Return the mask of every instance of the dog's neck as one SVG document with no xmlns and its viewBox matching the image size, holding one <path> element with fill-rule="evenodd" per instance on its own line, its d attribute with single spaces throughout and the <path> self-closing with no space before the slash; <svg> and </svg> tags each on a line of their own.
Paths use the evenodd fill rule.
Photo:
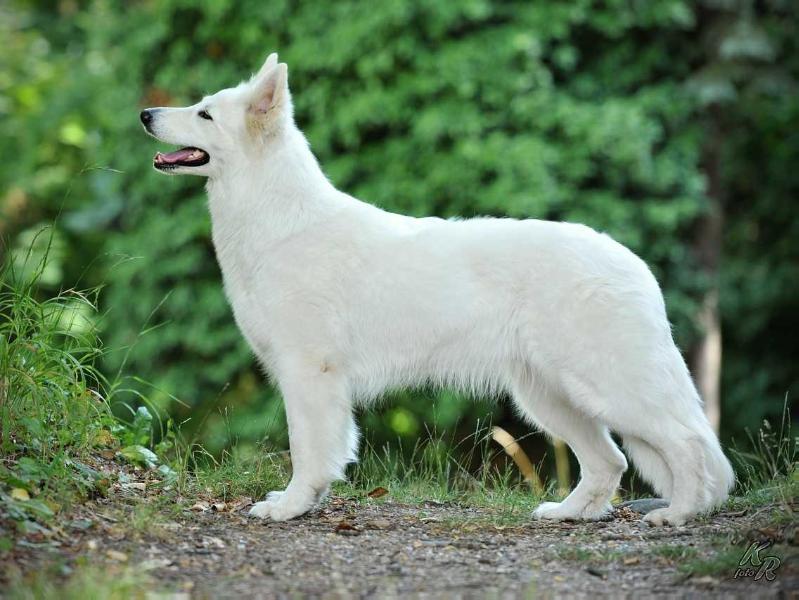
<svg viewBox="0 0 799 600">
<path fill-rule="evenodd" d="M 209 197 L 209 207 L 212 219 L 214 243 L 219 251 L 245 237 L 257 236 L 263 242 L 278 241 L 300 231 L 333 211 L 342 194 L 327 180 L 302 133 L 293 124 L 276 139 L 269 141 L 258 155 L 225 170 L 222 176 L 209 179 L 206 187 Z"/>
</svg>

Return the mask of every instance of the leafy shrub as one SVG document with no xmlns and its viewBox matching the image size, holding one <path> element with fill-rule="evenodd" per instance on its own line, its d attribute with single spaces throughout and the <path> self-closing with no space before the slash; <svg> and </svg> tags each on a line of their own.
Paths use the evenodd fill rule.
<svg viewBox="0 0 799 600">
<path fill-rule="evenodd" d="M 92 494 L 103 493 L 110 483 L 106 474 L 94 465 L 93 458 L 105 452 L 124 460 L 160 470 L 163 476 L 174 477 L 173 473 L 148 446 L 162 454 L 175 439 L 168 436 L 161 445 L 154 445 L 152 417 L 146 407 L 140 406 L 132 422 L 121 421 L 110 409 L 115 397 L 123 397 L 124 390 L 117 383 L 109 383 L 94 365 L 105 351 L 97 334 L 96 289 L 88 293 L 68 290 L 38 301 L 41 276 L 47 269 L 48 252 L 31 268 L 34 245 L 23 262 L 10 261 L 0 274 L 0 525 L 3 515 L 24 523 L 29 519 L 48 519 L 63 504 Z"/>
<path fill-rule="evenodd" d="M 677 340 L 687 350 L 698 336 L 697 304 L 710 281 L 697 270 L 693 237 L 696 220 L 707 208 L 707 174 L 701 152 L 709 131 L 686 83 L 704 59 L 696 32 L 707 9 L 683 0 L 635 3 L 489 2 L 295 2 L 217 1 L 191 5 L 178 0 L 134 4 L 110 1 L 10 8 L 0 21 L 6 45 L 0 60 L 0 116 L 4 143 L 0 156 L 0 229 L 20 240 L 56 214 L 64 257 L 49 286 L 86 277 L 91 284 L 105 283 L 103 332 L 110 346 L 127 350 L 101 357 L 102 373 L 115 374 L 123 364 L 152 383 L 148 395 L 215 453 L 237 442 L 252 449 L 264 433 L 273 444 L 285 444 L 285 425 L 276 394 L 264 382 L 230 315 L 212 250 L 202 182 L 191 178 L 166 179 L 150 171 L 149 156 L 159 145 L 142 134 L 136 115 L 144 106 L 185 104 L 248 76 L 273 49 L 289 64 L 298 120 L 335 185 L 388 209 L 419 215 L 503 215 L 573 220 L 607 231 L 647 260 L 663 285 Z M 797 130 L 799 114 L 789 87 L 798 72 L 794 7 L 769 5 L 754 12 L 783 68 L 782 78 L 758 79 L 765 94 L 748 94 L 729 113 L 722 174 L 729 188 L 729 217 L 721 282 L 724 325 L 724 424 L 731 433 L 779 413 L 779 399 L 796 380 L 796 297 L 790 286 L 797 276 L 796 227 L 789 200 L 797 193 L 796 145 L 784 132 Z M 477 406 L 455 397 L 458 415 L 442 415 L 433 399 L 453 401 L 451 394 L 421 393 L 397 396 L 398 412 L 367 422 L 374 444 L 422 431 L 422 421 L 447 426 L 475 419 Z M 702 90 L 735 89 L 740 68 L 718 74 Z"/>
</svg>

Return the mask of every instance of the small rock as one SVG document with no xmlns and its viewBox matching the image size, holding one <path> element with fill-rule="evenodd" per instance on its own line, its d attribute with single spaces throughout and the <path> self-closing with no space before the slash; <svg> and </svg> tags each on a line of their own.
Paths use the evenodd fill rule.
<svg viewBox="0 0 799 600">
<path fill-rule="evenodd" d="M 88 519 L 76 519 L 69 522 L 69 527 L 73 529 L 78 530 L 84 531 L 90 529 L 94 524 L 94 522 Z"/>
<path fill-rule="evenodd" d="M 388 520 L 384 519 L 377 519 L 370 521 L 367 525 L 369 528 L 383 530 L 389 529 L 392 527 L 392 523 Z"/>
<path fill-rule="evenodd" d="M 599 578 L 604 579 L 606 578 L 606 574 L 602 571 L 594 567 L 587 567 L 585 571 L 592 575 Z"/>
<path fill-rule="evenodd" d="M 146 491 L 146 484 L 141 482 L 133 482 L 129 483 L 122 483 L 120 488 L 127 490 L 131 490 L 135 491 L 142 492 Z"/>
<path fill-rule="evenodd" d="M 223 550 L 226 546 L 224 542 L 220 538 L 216 537 L 207 536 L 203 536 L 203 544 L 207 546 L 212 546 Z"/>
<path fill-rule="evenodd" d="M 139 564 L 139 569 L 143 571 L 147 571 L 167 567 L 171 565 L 172 561 L 168 559 L 159 559 L 151 558 L 153 559 L 148 559 Z"/>
<path fill-rule="evenodd" d="M 26 501 L 30 500 L 30 496 L 27 490 L 23 488 L 13 488 L 10 495 L 13 499 L 21 501 Z"/>
<path fill-rule="evenodd" d="M 665 499 L 657 498 L 646 498 L 627 501 L 620 504 L 615 508 L 622 509 L 626 508 L 639 514 L 645 514 L 657 509 L 668 507 L 669 503 Z"/>
<path fill-rule="evenodd" d="M 113 550 L 107 550 L 106 555 L 109 559 L 114 560 L 118 562 L 127 562 L 128 558 L 127 554 L 119 551 Z"/>
</svg>

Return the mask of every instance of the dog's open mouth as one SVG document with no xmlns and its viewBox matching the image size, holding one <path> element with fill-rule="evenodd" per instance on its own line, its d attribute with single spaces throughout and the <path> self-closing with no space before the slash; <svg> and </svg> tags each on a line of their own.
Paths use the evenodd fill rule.
<svg viewBox="0 0 799 600">
<path fill-rule="evenodd" d="M 210 157 L 207 152 L 201 149 L 193 147 L 184 147 L 179 150 L 168 153 L 157 152 L 152 162 L 154 167 L 161 170 L 167 170 L 182 166 L 183 167 L 194 167 L 203 165 L 209 162 Z"/>
</svg>

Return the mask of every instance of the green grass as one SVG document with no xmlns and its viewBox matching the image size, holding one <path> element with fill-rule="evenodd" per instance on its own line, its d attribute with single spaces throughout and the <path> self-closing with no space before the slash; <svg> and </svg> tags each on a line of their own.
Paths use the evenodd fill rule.
<svg viewBox="0 0 799 600">
<path fill-rule="evenodd" d="M 86 292 L 67 289 L 47 298 L 39 287 L 41 275 L 47 268 L 47 252 L 32 269 L 23 259 L 21 266 L 12 261 L 0 271 L 0 535 L 5 522 L 48 521 L 73 502 L 104 494 L 111 482 L 108 475 L 98 468 L 94 459 L 103 454 L 115 456 L 118 461 L 158 468 L 164 481 L 172 480 L 176 474 L 153 451 L 153 427 L 151 414 L 144 405 L 133 411 L 129 421 L 118 419 L 110 408 L 117 398 L 128 392 L 120 385 L 121 378 L 109 383 L 93 365 L 105 351 L 98 336 L 97 290 Z M 174 431 L 168 427 L 157 450 L 161 453 L 175 443 Z"/>
<path fill-rule="evenodd" d="M 698 551 L 684 557 L 684 562 L 678 566 L 682 573 L 694 576 L 711 576 L 727 578 L 732 578 L 740 566 L 740 563 L 746 552 L 749 542 L 733 545 L 727 538 L 720 538 L 713 541 L 710 552 L 701 555 Z M 774 556 L 780 559 L 781 563 L 780 569 L 785 569 L 787 563 L 794 561 L 797 557 L 796 551 L 787 545 L 778 544 L 768 548 L 761 553 L 761 559 L 765 556 Z M 744 568 L 754 566 L 747 563 Z"/>
<path fill-rule="evenodd" d="M 362 451 L 360 461 L 350 467 L 348 482 L 334 488 L 338 493 L 356 497 L 367 497 L 369 492 L 379 487 L 387 488 L 393 500 L 414 504 L 428 501 L 441 502 L 454 502 L 483 507 L 498 507 L 511 514 L 520 510 L 530 510 L 543 499 L 541 494 L 535 494 L 513 465 L 504 460 L 495 460 L 498 456 L 504 459 L 502 449 L 491 440 L 490 427 L 478 424 L 471 435 L 457 442 L 439 433 L 429 432 L 426 438 L 418 438 L 408 452 L 401 447 L 392 448 L 387 446 L 380 449 L 368 446 Z M 547 491 L 548 495 L 555 486 L 554 481 Z"/>
<path fill-rule="evenodd" d="M 105 566 L 101 568 L 89 565 L 84 562 L 77 563 L 74 569 L 61 565 L 50 565 L 48 568 L 32 571 L 24 575 L 18 572 L 12 572 L 8 586 L 3 596 L 9 600 L 42 600 L 56 598 L 63 600 L 141 600 L 154 597 L 149 593 L 154 586 L 150 578 L 130 567 L 120 566 Z"/>
<path fill-rule="evenodd" d="M 423 507 L 428 502 L 441 503 L 450 502 L 486 509 L 483 518 L 469 518 L 469 524 L 504 526 L 520 525 L 529 521 L 529 515 L 541 500 L 511 467 L 501 468 L 484 467 L 476 475 L 469 472 L 467 465 L 474 463 L 475 453 L 479 453 L 483 465 L 492 465 L 491 454 L 502 450 L 490 446 L 484 430 L 478 430 L 471 438 L 478 441 L 465 452 L 450 445 L 439 435 L 417 440 L 409 452 L 403 452 L 401 448 L 364 449 L 359 462 L 350 466 L 347 480 L 333 484 L 333 494 L 366 503 L 397 502 Z M 290 478 L 290 459 L 287 452 L 264 450 L 255 456 L 242 457 L 234 451 L 226 454 L 219 460 L 203 455 L 196 459 L 188 484 L 181 492 L 193 497 L 202 496 L 227 500 L 244 497 L 260 499 L 269 491 L 284 489 Z M 388 493 L 372 497 L 379 488 L 385 489 Z M 452 527 L 465 524 L 453 518 Z"/>
<path fill-rule="evenodd" d="M 348 480 L 333 484 L 333 494 L 367 502 L 378 502 L 384 500 L 370 497 L 370 492 L 383 487 L 389 492 L 383 499 L 410 504 L 422 504 L 426 502 L 452 502 L 496 509 L 494 518 L 510 522 L 523 513 L 526 517 L 542 498 L 532 492 L 512 466 L 496 467 L 493 457 L 503 451 L 489 440 L 488 428 L 480 427 L 470 436 L 456 445 L 441 435 L 431 433 L 425 438 L 419 438 L 407 452 L 401 447 L 386 447 L 379 449 L 369 446 L 362 450 L 360 460 L 348 468 Z M 216 460 L 201 453 L 191 466 L 193 482 L 189 487 L 196 492 L 224 499 L 246 496 L 257 499 L 269 491 L 284 489 L 290 478 L 290 459 L 287 452 L 263 448 L 262 452 L 244 457 L 233 451 Z M 474 463 L 483 466 L 473 474 L 468 467 Z"/>
<path fill-rule="evenodd" d="M 731 451 L 738 477 L 738 493 L 744 494 L 771 486 L 774 482 L 792 478 L 796 473 L 799 454 L 799 441 L 792 431 L 791 413 L 786 393 L 781 421 L 776 426 L 765 419 L 756 434 L 747 431 L 749 449 L 743 450 L 733 447 Z"/>
<path fill-rule="evenodd" d="M 286 452 L 271 451 L 265 450 L 254 458 L 243 458 L 235 452 L 224 454 L 220 461 L 200 451 L 200 457 L 194 459 L 191 478 L 183 492 L 203 493 L 225 501 L 241 497 L 262 498 L 267 492 L 286 488 L 290 475 L 290 461 Z"/>
<path fill-rule="evenodd" d="M 350 466 L 347 481 L 334 483 L 333 494 L 368 502 L 392 501 L 423 506 L 427 502 L 450 502 L 486 509 L 480 523 L 511 526 L 528 523 L 530 513 L 542 499 L 556 497 L 555 482 L 550 482 L 544 495 L 536 494 L 524 483 L 512 464 L 493 460 L 502 450 L 491 442 L 487 427 L 477 428 L 472 435 L 457 444 L 438 433 L 417 440 L 408 451 L 401 447 L 365 448 L 358 463 Z M 721 510 L 763 509 L 777 522 L 795 520 L 793 513 L 799 487 L 799 475 L 796 468 L 795 442 L 789 442 L 790 426 L 785 423 L 775 436 L 768 425 L 753 439 L 752 450 L 733 453 L 740 477 L 736 493 Z M 244 458 L 233 451 L 218 461 L 208 458 L 193 470 L 192 490 L 225 500 L 245 496 L 257 499 L 269 491 L 283 489 L 290 479 L 290 460 L 287 452 L 264 450 L 255 457 Z M 380 498 L 372 498 L 369 492 L 383 487 L 388 493 Z M 689 559 L 689 548 L 682 558 Z M 479 465 L 475 473 L 472 465 Z"/>
<path fill-rule="evenodd" d="M 775 524 L 795 522 L 797 517 L 795 512 L 799 499 L 799 469 L 797 469 L 797 459 L 799 455 L 797 438 L 792 431 L 790 410 L 786 397 L 782 418 L 778 426 L 774 426 L 768 421 L 764 421 L 758 432 L 754 435 L 747 431 L 749 447 L 746 451 L 733 447 L 730 451 L 738 478 L 736 489 L 724 508 L 729 511 L 750 511 L 763 507 L 770 521 Z"/>
<path fill-rule="evenodd" d="M 734 547 L 726 547 L 717 551 L 709 556 L 698 558 L 694 558 L 679 566 L 679 570 L 683 573 L 698 576 L 732 576 L 736 569 L 743 553 L 745 549 Z"/>
<path fill-rule="evenodd" d="M 84 497 L 97 487 L 99 474 L 81 460 L 92 450 L 113 440 L 112 427 L 116 422 L 105 399 L 97 393 L 103 380 L 92 364 L 101 351 L 89 315 L 96 313 L 92 296 L 74 291 L 66 291 L 44 301 L 35 300 L 37 278 L 18 279 L 10 268 L 0 274 L 0 424 L 0 482 L 4 482 L 0 503 L 13 518 L 27 514 L 34 517 L 50 516 L 55 507 L 47 501 L 53 498 Z"/>
<path fill-rule="evenodd" d="M 698 551 L 695 547 L 675 544 L 666 544 L 654 547 L 649 551 L 654 555 L 665 559 L 671 562 L 679 562 L 691 559 L 698 555 Z"/>
</svg>

